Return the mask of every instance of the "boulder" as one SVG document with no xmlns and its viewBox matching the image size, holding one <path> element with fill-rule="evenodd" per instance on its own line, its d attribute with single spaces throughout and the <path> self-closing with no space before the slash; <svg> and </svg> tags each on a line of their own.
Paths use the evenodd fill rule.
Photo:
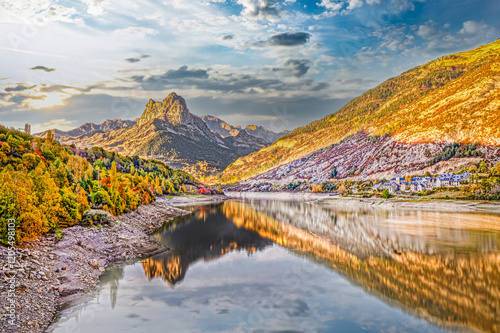
<svg viewBox="0 0 500 333">
<path fill-rule="evenodd" d="M 88 227 L 100 225 L 103 226 L 108 226 L 112 225 L 113 219 L 112 215 L 108 212 L 103 210 L 98 210 L 92 209 L 87 211 L 83 214 L 82 219 L 79 224 L 82 226 Z"/>
</svg>

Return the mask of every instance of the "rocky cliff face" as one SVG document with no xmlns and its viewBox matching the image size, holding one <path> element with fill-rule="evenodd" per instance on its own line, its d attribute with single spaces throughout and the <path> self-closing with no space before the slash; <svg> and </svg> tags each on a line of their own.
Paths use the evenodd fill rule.
<svg viewBox="0 0 500 333">
<path fill-rule="evenodd" d="M 201 117 L 204 122 L 206 123 L 209 128 L 209 129 L 225 138 L 226 137 L 232 136 L 236 136 L 241 131 L 241 127 L 235 127 L 231 125 L 216 117 L 208 115 L 206 115 Z"/>
<path fill-rule="evenodd" d="M 165 116 L 169 123 L 175 126 L 182 125 L 186 125 L 193 122 L 193 116 L 187 108 L 185 99 L 173 92 L 161 102 L 155 102 L 154 100 L 150 99 L 146 106 L 145 110 L 139 121 L 139 125 L 142 125 L 155 118 Z"/>
</svg>

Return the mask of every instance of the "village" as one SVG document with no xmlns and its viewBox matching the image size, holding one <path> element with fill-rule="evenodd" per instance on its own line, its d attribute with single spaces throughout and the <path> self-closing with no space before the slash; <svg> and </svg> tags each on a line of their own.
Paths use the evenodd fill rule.
<svg viewBox="0 0 500 333">
<path fill-rule="evenodd" d="M 380 191 L 387 190 L 391 194 L 398 192 L 421 192 L 425 190 L 432 190 L 441 187 L 459 187 L 467 185 L 469 181 L 470 173 L 467 171 L 461 174 L 447 173 L 438 175 L 437 177 L 425 176 L 427 177 L 397 177 L 393 178 L 388 182 L 378 183 L 373 186 L 373 190 L 380 192 Z"/>
</svg>

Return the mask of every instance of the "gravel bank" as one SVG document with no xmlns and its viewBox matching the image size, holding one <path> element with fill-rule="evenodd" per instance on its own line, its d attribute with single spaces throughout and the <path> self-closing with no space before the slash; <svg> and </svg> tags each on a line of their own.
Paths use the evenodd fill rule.
<svg viewBox="0 0 500 333">
<path fill-rule="evenodd" d="M 53 319 L 57 309 L 75 305 L 91 297 L 89 292 L 95 289 L 100 276 L 109 265 L 126 261 L 130 259 L 143 258 L 168 250 L 169 249 L 148 235 L 163 225 L 165 221 L 177 216 L 188 214 L 190 212 L 171 206 L 178 201 L 187 201 L 180 197 L 169 198 L 159 198 L 153 203 L 140 207 L 135 211 L 113 218 L 112 226 L 108 228 L 87 228 L 76 226 L 64 230 L 63 237 L 59 240 L 53 235 L 45 235 L 35 241 L 24 243 L 17 249 L 15 271 L 10 271 L 7 265 L 7 248 L 0 246 L 0 258 L 2 265 L 0 269 L 0 323 L 2 332 L 43 332 Z M 7 294 L 12 277 L 15 277 L 16 287 L 16 316 L 15 325 L 9 325 L 9 301 Z M 224 196 L 203 197 L 189 198 L 189 204 L 217 202 L 225 200 Z"/>
</svg>

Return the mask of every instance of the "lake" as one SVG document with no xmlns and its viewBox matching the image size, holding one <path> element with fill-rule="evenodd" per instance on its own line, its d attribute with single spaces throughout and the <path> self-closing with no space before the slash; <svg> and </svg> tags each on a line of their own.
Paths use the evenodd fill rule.
<svg viewBox="0 0 500 333">
<path fill-rule="evenodd" d="M 292 202 L 269 200 L 230 200 L 221 204 L 190 207 L 192 214 L 169 221 L 152 236 L 169 247 L 170 251 L 146 259 L 109 267 L 103 277 L 94 299 L 80 306 L 64 310 L 53 328 L 53 332 L 338 332 L 500 332 L 500 216 L 491 214 L 372 209 L 348 207 L 333 207 L 323 203 Z"/>
</svg>

